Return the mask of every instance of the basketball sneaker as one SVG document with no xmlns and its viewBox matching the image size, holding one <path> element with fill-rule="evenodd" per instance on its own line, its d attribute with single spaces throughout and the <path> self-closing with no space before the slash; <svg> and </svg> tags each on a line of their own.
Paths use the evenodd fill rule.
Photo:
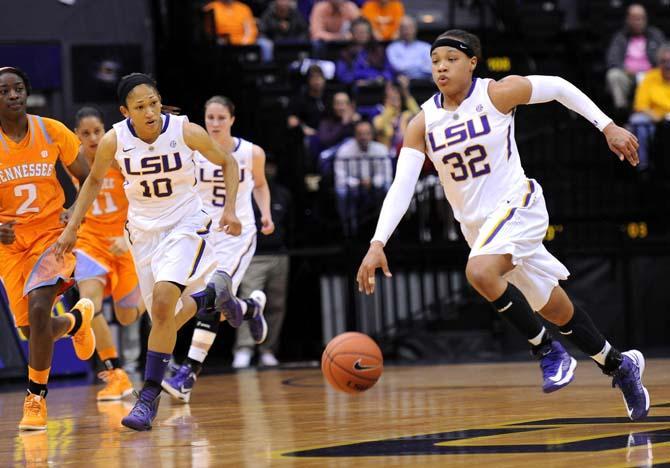
<svg viewBox="0 0 670 468">
<path fill-rule="evenodd" d="M 41 394 L 38 395 L 28 392 L 24 400 L 23 416 L 19 424 L 19 430 L 45 430 L 47 427 L 47 407 L 45 398 Z"/>
<path fill-rule="evenodd" d="M 190 364 L 184 362 L 173 376 L 162 381 L 162 388 L 169 394 L 181 402 L 188 403 L 190 400 L 191 393 L 196 380 L 197 380 L 197 375 L 193 370 Z"/>
<path fill-rule="evenodd" d="M 96 341 L 94 333 L 91 327 L 91 322 L 94 315 L 94 304 L 90 299 L 82 298 L 72 307 L 72 310 L 79 310 L 82 317 L 82 322 L 80 327 L 76 334 L 72 338 L 75 353 L 79 359 L 84 360 L 90 359 L 95 351 Z"/>
<path fill-rule="evenodd" d="M 248 319 L 250 333 L 252 337 L 257 344 L 260 344 L 264 342 L 267 336 L 268 330 L 268 326 L 264 316 L 264 310 L 267 300 L 265 293 L 260 290 L 253 290 L 250 295 L 250 299 L 246 303 L 255 310 L 246 312 L 249 314 L 252 313 L 251 318 Z"/>
<path fill-rule="evenodd" d="M 533 350 L 533 354 L 540 360 L 540 365 L 543 375 L 543 384 L 542 389 L 544 393 L 550 393 L 558 390 L 569 384 L 573 379 L 577 361 L 569 355 L 559 341 L 551 340 L 544 344 Z"/>
<path fill-rule="evenodd" d="M 118 368 L 100 372 L 98 375 L 106 384 L 105 388 L 101 390 L 97 393 L 97 401 L 108 401 L 119 400 L 126 396 L 130 395 L 133 391 L 133 386 L 126 372 L 123 369 Z"/>
<path fill-rule="evenodd" d="M 135 404 L 128 415 L 121 420 L 122 425 L 137 431 L 143 431 L 150 430 L 152 426 L 152 422 L 155 418 L 157 414 L 160 401 L 160 395 L 153 397 L 152 394 L 155 390 L 152 388 L 150 392 L 145 389 L 141 390 Z"/>
<path fill-rule="evenodd" d="M 232 281 L 229 275 L 222 271 L 216 271 L 212 277 L 210 285 L 213 287 L 216 293 L 215 305 L 215 309 L 223 314 L 228 322 L 233 328 L 237 328 L 242 324 L 244 317 L 241 307 L 237 299 L 232 292 Z"/>
<path fill-rule="evenodd" d="M 637 350 L 630 350 L 625 352 L 621 353 L 622 361 L 619 367 L 611 375 L 613 378 L 612 387 L 618 386 L 623 394 L 623 398 L 629 418 L 634 421 L 644 418 L 648 413 L 650 405 L 650 399 L 648 391 L 642 384 L 642 377 L 645 367 L 645 359 L 641 352 Z"/>
</svg>

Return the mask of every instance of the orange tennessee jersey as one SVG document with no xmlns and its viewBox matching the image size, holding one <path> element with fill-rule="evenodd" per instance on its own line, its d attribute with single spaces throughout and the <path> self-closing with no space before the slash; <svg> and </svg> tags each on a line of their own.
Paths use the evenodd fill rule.
<svg viewBox="0 0 670 468">
<path fill-rule="evenodd" d="M 107 237 L 117 237 L 123 235 L 124 225 L 127 218 L 128 202 L 124 190 L 124 178 L 120 170 L 115 167 L 110 167 L 103 180 L 102 187 L 96 199 L 87 213 L 79 231 L 79 235 L 88 234 L 98 237 L 102 236 Z"/>
<path fill-rule="evenodd" d="M 59 158 L 66 167 L 74 162 L 78 153 L 80 142 L 74 133 L 58 121 L 28 114 L 29 129 L 23 140 L 17 144 L 0 130 L 0 222 L 16 221 L 17 226 L 47 223 L 57 224 L 60 214 L 63 210 L 64 194 L 56 175 L 55 163 Z"/>
</svg>

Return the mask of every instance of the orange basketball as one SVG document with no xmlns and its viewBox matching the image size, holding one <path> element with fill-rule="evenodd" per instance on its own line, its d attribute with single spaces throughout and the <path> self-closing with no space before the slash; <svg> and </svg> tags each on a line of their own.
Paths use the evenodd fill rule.
<svg viewBox="0 0 670 468">
<path fill-rule="evenodd" d="M 380 349 L 373 339 L 364 334 L 356 332 L 347 332 L 337 336 L 330 341 L 322 354 L 321 367 L 323 375 L 332 387 L 337 390 L 348 393 L 358 393 L 369 389 L 377 382 L 383 372 L 383 357 Z"/>
</svg>

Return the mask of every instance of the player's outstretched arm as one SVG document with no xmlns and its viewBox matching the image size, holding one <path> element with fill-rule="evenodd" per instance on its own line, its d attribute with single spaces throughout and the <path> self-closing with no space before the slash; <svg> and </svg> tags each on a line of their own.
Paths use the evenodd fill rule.
<svg viewBox="0 0 670 468">
<path fill-rule="evenodd" d="M 112 129 L 106 133 L 99 145 L 89 174 L 79 192 L 68 222 L 63 232 L 57 241 L 54 247 L 55 253 L 57 257 L 62 256 L 64 252 L 70 252 L 75 245 L 77 231 L 86 213 L 96 198 L 102 186 L 104 177 L 113 161 L 116 151 L 116 132 Z"/>
<path fill-rule="evenodd" d="M 603 132 L 610 148 L 621 160 L 626 160 L 635 167 L 639 161 L 637 151 L 639 145 L 636 137 L 625 129 L 616 125 L 593 101 L 574 85 L 561 77 L 553 76 L 532 75 L 526 77 L 511 75 L 497 82 L 491 82 L 488 91 L 492 102 L 497 109 L 503 113 L 508 113 L 517 105 L 542 103 L 555 100 L 582 116 Z"/>
<path fill-rule="evenodd" d="M 413 196 L 416 184 L 425 160 L 425 118 L 422 111 L 409 124 L 406 131 L 402 148 L 398 160 L 395 178 L 385 198 L 374 235 L 368 251 L 359 268 L 357 275 L 359 291 L 372 294 L 375 288 L 375 271 L 379 267 L 388 278 L 391 274 L 383 248 L 407 210 Z"/>
<path fill-rule="evenodd" d="M 252 171 L 254 182 L 253 196 L 260 211 L 261 217 L 261 232 L 265 235 L 270 235 L 274 231 L 275 227 L 273 222 L 270 203 L 271 199 L 269 186 L 265 174 L 265 167 L 266 155 L 263 149 L 259 146 L 253 144 L 252 153 Z"/>
<path fill-rule="evenodd" d="M 185 122 L 183 130 L 184 141 L 188 147 L 199 152 L 205 157 L 213 163 L 222 166 L 224 180 L 226 191 L 226 199 L 221 220 L 219 222 L 219 228 L 228 234 L 235 236 L 241 235 L 241 224 L 236 215 L 235 208 L 237 194 L 239 182 L 239 168 L 237 163 L 232 154 L 214 141 L 201 126 L 190 122 Z"/>
</svg>

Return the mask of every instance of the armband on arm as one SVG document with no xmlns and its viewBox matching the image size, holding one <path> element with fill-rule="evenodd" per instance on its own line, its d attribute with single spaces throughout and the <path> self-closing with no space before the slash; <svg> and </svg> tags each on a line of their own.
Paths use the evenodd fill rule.
<svg viewBox="0 0 670 468">
<path fill-rule="evenodd" d="M 542 103 L 556 100 L 566 107 L 581 115 L 588 120 L 602 132 L 612 121 L 593 101 L 574 85 L 561 77 L 553 76 L 532 75 L 525 77 L 531 82 L 532 88 L 531 96 L 528 104 Z"/>
</svg>

